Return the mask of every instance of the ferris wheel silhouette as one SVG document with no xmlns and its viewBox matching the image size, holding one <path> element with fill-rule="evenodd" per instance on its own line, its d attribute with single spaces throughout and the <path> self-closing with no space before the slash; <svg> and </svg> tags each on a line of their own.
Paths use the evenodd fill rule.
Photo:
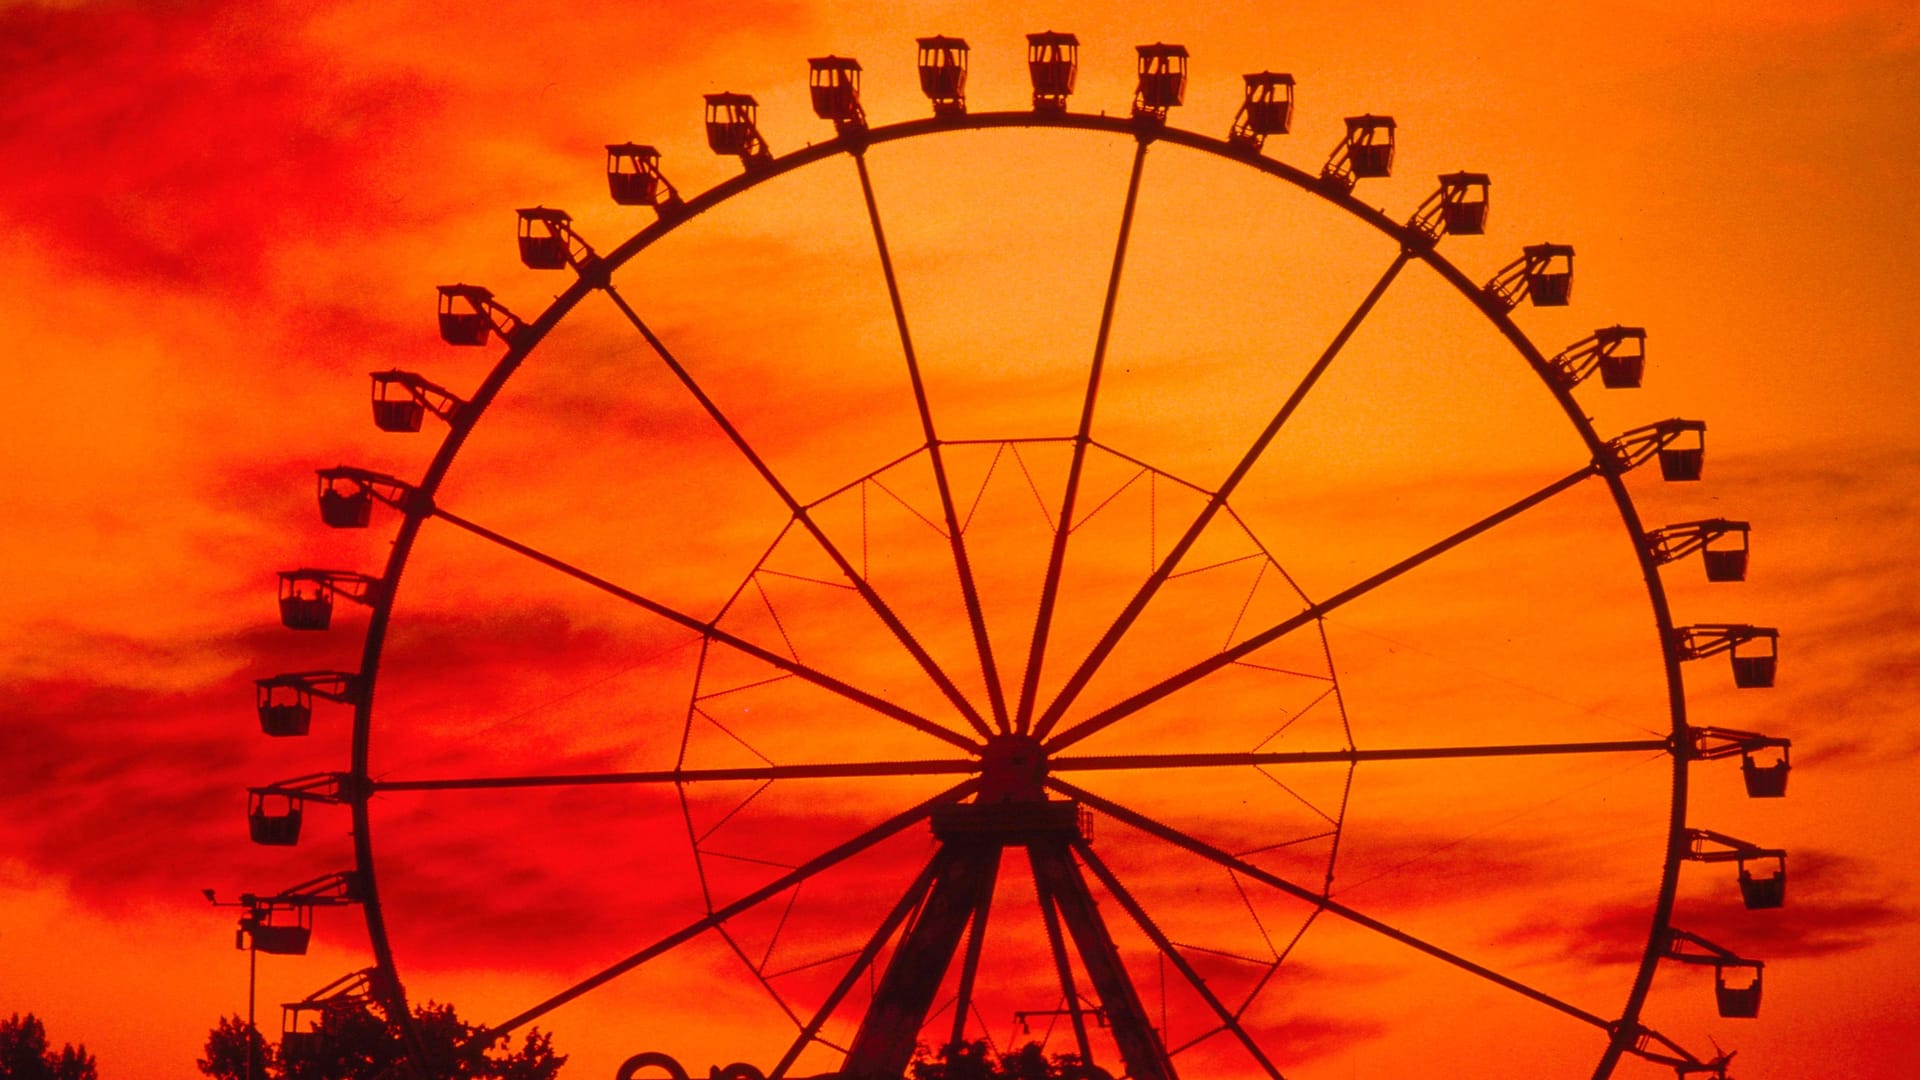
<svg viewBox="0 0 1920 1080">
<path fill-rule="evenodd" d="M 1135 96 L 1126 116 L 1073 112 L 1079 41 L 1051 32 L 1028 35 L 1031 109 L 969 111 L 967 42 L 942 36 L 918 40 L 918 77 L 932 116 L 870 124 L 854 59 L 811 59 L 809 97 L 834 138 L 777 156 L 761 133 L 751 95 L 708 93 L 704 122 L 711 151 L 740 159 L 741 173 L 695 196 L 680 194 L 653 145 L 608 144 L 607 185 L 617 205 L 650 208 L 656 219 L 605 251 L 590 244 L 563 209 L 519 209 L 518 252 L 527 268 L 572 272 L 567 288 L 536 316 L 522 319 L 487 287 L 439 286 L 439 332 L 448 345 L 505 348 L 470 394 L 399 368 L 372 373 L 372 419 L 383 432 L 443 431 L 439 450 L 417 480 L 345 465 L 317 471 L 322 522 L 350 529 L 397 517 L 390 559 L 378 573 L 305 567 L 280 574 L 280 619 L 292 630 L 327 631 L 342 600 L 370 609 L 358 669 L 295 671 L 258 680 L 258 720 L 269 737 L 308 735 L 319 701 L 352 708 L 352 751 L 346 767 L 250 789 L 252 840 L 293 846 L 313 805 L 341 805 L 351 815 L 355 865 L 249 903 L 241 944 L 262 953 L 305 953 L 316 908 L 349 904 L 363 911 L 376 964 L 289 1006 L 282 1055 L 293 1061 L 322 1037 L 314 1023 L 340 1002 L 371 1003 L 404 1031 L 410 1002 L 374 820 L 383 797 L 550 789 L 614 801 L 635 790 L 660 794 L 660 833 L 686 837 L 679 888 L 699 892 L 701 911 L 490 1024 L 482 1040 L 514 1032 L 717 937 L 738 957 L 738 975 L 792 1023 L 777 1059 L 719 1067 L 714 1075 L 783 1078 L 802 1068 L 860 1080 L 898 1079 L 922 1047 L 963 1047 L 992 1031 L 981 1005 L 994 983 L 1040 972 L 1047 997 L 1011 1011 L 1019 1025 L 1063 1024 L 1082 1075 L 1167 1079 L 1180 1074 L 1278 1076 L 1290 1066 L 1285 1010 L 1276 1003 L 1293 947 L 1321 921 L 1338 922 L 1590 1029 L 1592 1076 L 1609 1077 L 1624 1057 L 1724 1079 L 1731 1053 L 1697 1054 L 1648 1024 L 1645 1005 L 1657 974 L 1678 965 L 1710 967 L 1720 1016 L 1756 1016 L 1764 965 L 1674 924 L 1684 863 L 1734 863 L 1745 908 L 1783 904 L 1786 853 L 1691 824 L 1688 779 L 1704 763 L 1738 757 L 1750 797 L 1785 795 L 1788 739 L 1689 723 L 1681 665 L 1726 653 L 1738 688 L 1773 685 L 1778 631 L 1741 623 L 1675 624 L 1662 569 L 1698 554 L 1709 582 L 1745 579 L 1750 526 L 1721 517 L 1647 526 L 1626 479 L 1647 464 L 1669 483 L 1702 478 L 1706 425 L 1674 418 L 1604 436 L 1587 416 L 1581 395 L 1640 386 L 1647 333 L 1613 324 L 1549 355 L 1515 321 L 1516 308 L 1571 303 L 1574 248 L 1541 242 L 1478 282 L 1439 252 L 1442 240 L 1486 231 L 1491 183 L 1485 173 L 1450 172 L 1404 222 L 1355 198 L 1357 184 L 1393 174 L 1399 127 L 1390 116 L 1352 115 L 1323 165 L 1308 171 L 1266 155 L 1267 140 L 1292 133 L 1296 83 L 1287 73 L 1252 73 L 1225 139 L 1170 125 L 1186 93 L 1188 53 L 1179 45 L 1138 46 Z M 1336 896 L 1336 870 L 1355 772 L 1368 763 L 1652 757 L 1670 765 L 1658 887 L 1643 909 L 1649 929 L 1632 975 L 1609 1002 L 1574 1002 Z M 1666 731 L 1632 739 L 1414 745 L 1375 741 L 1348 714 L 1327 617 L 1577 489 L 1603 489 L 1641 578 L 1654 629 L 1643 645 L 1665 676 Z M 1538 379 L 1585 450 L 1558 478 L 1328 592 L 1303 590 L 1242 505 L 1264 456 L 1404 271 L 1419 266 L 1506 343 L 1514 379 Z M 941 425 L 867 156 L 900 140 L 980 139 L 1015 130 L 1061 131 L 1133 145 L 1094 342 L 1071 429 L 959 437 Z M 1394 251 L 1383 271 L 1220 480 L 1195 481 L 1164 463 L 1181 430 L 1163 425 L 1160 446 L 1111 442 L 1097 419 L 1146 159 L 1161 150 L 1221 159 L 1341 214 L 1347 228 Z M 850 164 L 857 180 L 897 341 L 895 387 L 914 417 L 919 443 L 803 491 L 619 284 L 669 238 L 737 197 Z M 454 534 L 685 637 L 689 662 L 668 760 L 657 767 L 412 777 L 381 760 L 390 722 L 375 698 L 402 592 L 436 587 L 409 563 L 427 531 Z M 648 581 L 600 569 L 468 513 L 448 492 L 458 454 L 523 369 L 570 360 L 556 332 L 596 301 L 615 308 L 653 366 L 743 463 L 779 521 L 700 608 L 679 602 L 691 565 L 653 567 Z M 1174 902 L 1139 867 L 1175 859 L 1228 881 L 1256 919 L 1267 902 L 1292 904 L 1291 924 L 1259 924 L 1267 956 L 1232 956 L 1258 974 L 1229 996 L 1205 971 L 1219 951 L 1170 933 Z M 931 835 L 931 851 L 871 888 L 886 894 L 836 927 L 853 944 L 826 964 L 775 964 L 811 903 L 829 923 L 842 903 L 802 895 L 893 841 Z M 771 785 L 801 785 L 865 820 L 839 840 L 789 831 L 783 857 L 740 857 L 723 842 L 749 803 Z M 1288 810 L 1256 809 L 1212 833 L 1157 807 L 1252 779 Z M 636 1023 L 631 1037 L 647 1043 L 621 1075 L 687 1075 L 678 1058 L 710 1049 Z M 919 754 L 845 752 L 839 732 L 877 726 Z M 781 734 L 723 723 L 744 701 L 781 720 Z M 725 764 L 701 764 L 688 748 L 716 728 L 732 743 Z M 1009 875 L 1032 880 L 1025 923 L 1006 920 Z M 867 418 L 807 411 L 825 443 Z M 682 531 L 692 503 L 648 507 L 659 531 Z M 776 917 L 763 951 L 743 947 L 743 923 Z M 745 791 L 700 822 L 699 791 Z M 1169 981 L 1186 1004 L 1180 1034 L 1168 1019 Z M 931 784 L 932 794 L 898 803 L 898 780 Z M 1289 779 L 1312 769 L 1335 778 L 1323 791 Z M 1207 704 L 1169 725 L 1166 709 L 1195 699 Z M 1123 573 L 1103 553 L 1144 550 Z M 646 469 L 691 467 L 664 456 Z"/>
</svg>

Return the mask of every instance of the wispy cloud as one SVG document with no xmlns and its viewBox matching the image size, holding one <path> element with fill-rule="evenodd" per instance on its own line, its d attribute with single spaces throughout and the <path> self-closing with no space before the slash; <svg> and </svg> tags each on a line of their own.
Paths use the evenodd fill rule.
<svg viewBox="0 0 1920 1080">
<path fill-rule="evenodd" d="M 1789 852 L 1787 902 L 1780 910 L 1746 911 L 1728 871 L 1722 871 L 1727 881 L 1706 896 L 1684 899 L 1676 909 L 1672 925 L 1707 938 L 1743 956 L 1761 960 L 1818 958 L 1852 952 L 1872 945 L 1877 933 L 1906 922 L 1912 915 L 1912 907 L 1899 901 L 1888 883 L 1857 859 L 1815 849 Z M 1517 926 L 1502 935 L 1502 942 L 1533 945 L 1596 962 L 1629 962 L 1638 959 L 1648 931 L 1648 912 L 1644 905 L 1605 904 L 1578 908 Z"/>
</svg>

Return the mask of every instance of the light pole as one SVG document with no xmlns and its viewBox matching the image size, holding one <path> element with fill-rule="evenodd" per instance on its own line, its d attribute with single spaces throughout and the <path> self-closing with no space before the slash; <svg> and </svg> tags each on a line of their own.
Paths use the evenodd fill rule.
<svg viewBox="0 0 1920 1080">
<path fill-rule="evenodd" d="M 236 948 L 245 948 L 249 955 L 247 1030 L 244 1037 L 246 1048 L 246 1065 L 245 1080 L 259 1080 L 256 1047 L 258 1036 L 255 1018 L 256 1013 L 257 959 L 258 951 L 253 932 L 259 921 L 259 906 L 257 897 L 252 894 L 242 894 L 237 901 L 219 901 L 213 889 L 204 887 L 202 894 L 210 904 L 217 907 L 240 907 L 244 909 L 236 933 Z"/>
</svg>

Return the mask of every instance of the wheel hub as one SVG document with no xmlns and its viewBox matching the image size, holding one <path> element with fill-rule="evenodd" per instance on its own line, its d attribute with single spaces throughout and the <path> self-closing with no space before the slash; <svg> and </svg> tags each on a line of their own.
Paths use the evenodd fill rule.
<svg viewBox="0 0 1920 1080">
<path fill-rule="evenodd" d="M 1038 740 L 1029 734 L 1001 734 L 989 739 L 981 752 L 982 766 L 979 792 L 975 802 L 982 803 L 1045 801 L 1044 782 L 1047 770 L 1047 757 Z"/>
</svg>

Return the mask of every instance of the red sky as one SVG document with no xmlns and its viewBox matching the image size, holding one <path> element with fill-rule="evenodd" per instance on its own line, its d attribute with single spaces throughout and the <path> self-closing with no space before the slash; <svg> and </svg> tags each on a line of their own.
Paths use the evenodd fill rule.
<svg viewBox="0 0 1920 1080">
<path fill-rule="evenodd" d="M 751 91 L 776 155 L 832 136 L 807 108 L 805 57 L 857 55 L 874 123 L 922 117 L 911 39 L 938 31 L 971 41 L 974 110 L 1026 107 L 1021 34 L 1051 26 L 1083 41 L 1076 111 L 1125 111 L 1135 43 L 1179 40 L 1194 54 L 1179 126 L 1224 135 L 1246 71 L 1289 70 L 1300 80 L 1294 134 L 1269 140 L 1268 156 L 1316 171 L 1349 114 L 1391 113 L 1401 125 L 1395 174 L 1356 193 L 1400 221 L 1454 169 L 1492 174 L 1489 234 L 1441 246 L 1476 281 L 1543 239 L 1578 248 L 1574 305 L 1514 313 L 1545 353 L 1614 322 L 1649 328 L 1645 388 L 1576 393 L 1603 436 L 1674 415 L 1710 423 L 1705 482 L 1628 481 L 1649 524 L 1726 515 L 1754 523 L 1752 579 L 1709 587 L 1691 560 L 1665 569 L 1678 620 L 1781 627 L 1780 686 L 1736 693 L 1718 659 L 1685 669 L 1692 721 L 1792 737 L 1796 770 L 1787 801 L 1747 801 L 1729 762 L 1697 764 L 1688 823 L 1791 851 L 1788 907 L 1742 911 L 1726 866 L 1686 866 L 1675 924 L 1769 962 L 1759 1020 L 1718 1019 L 1704 971 L 1664 966 L 1645 1019 L 1697 1053 L 1736 1048 L 1741 1080 L 1827 1075 L 1891 1080 L 1920 1070 L 1915 778 L 1920 450 L 1910 372 L 1920 26 L 1900 3 L 1515 5 L 1212 4 L 1204 16 L 1146 6 L 773 3 L 728 6 L 365 3 L 0 3 L 0 204 L 8 236 L 0 607 L 0 1011 L 36 1010 L 56 1040 L 86 1041 L 109 1076 L 188 1076 L 207 1027 L 245 1004 L 245 959 L 197 890 L 272 892 L 350 861 L 347 818 L 316 806 L 297 849 L 246 843 L 243 788 L 347 764 L 346 713 L 322 707 L 308 740 L 263 739 L 248 707 L 254 677 L 357 663 L 365 612 L 345 605 L 328 635 L 295 635 L 273 621 L 274 571 L 304 564 L 379 571 L 397 515 L 350 534 L 318 523 L 310 470 L 343 462 L 417 478 L 445 430 L 390 436 L 367 423 L 366 372 L 402 366 L 469 394 L 499 353 L 438 342 L 432 286 L 479 281 L 529 319 L 566 283 L 517 262 L 511 209 L 560 205 L 603 252 L 652 219 L 606 199 L 601 145 L 648 141 L 689 198 L 739 171 L 704 146 L 699 94 Z M 1250 748 L 1293 715 L 1283 748 L 1380 747 L 1644 738 L 1668 725 L 1645 592 L 1611 506 L 1592 480 L 1310 628 L 1085 742 L 1085 753 Z M 1366 766 L 1336 766 L 1274 776 L 1080 774 L 1072 781 L 1238 852 L 1285 843 L 1253 861 L 1317 885 L 1331 858 L 1324 819 L 1342 818 L 1334 898 L 1600 1013 L 1618 1009 L 1646 934 L 1668 797 L 1661 756 Z M 1246 529 L 1216 527 L 1149 613 L 1066 720 L 1081 718 L 1581 466 L 1583 448 L 1520 359 L 1426 268 L 1406 270 L 1231 503 Z M 948 746 L 790 680 L 707 698 L 772 672 L 723 648 L 701 669 L 697 637 L 436 521 L 408 563 L 375 713 L 374 772 L 394 779 L 666 767 L 687 735 L 690 765 L 957 756 Z M 1228 468 L 1394 254 L 1377 236 L 1292 188 L 1162 143 L 1149 152 L 1090 454 L 1055 655 L 1077 656 L 1170 540 Z M 711 786 L 689 804 L 701 861 L 670 792 L 390 793 L 377 802 L 380 883 L 408 989 L 496 1021 L 702 912 L 699 868 L 721 902 L 952 781 L 830 782 Z M 965 440 L 1073 433 L 1133 144 L 1076 133 L 971 134 L 877 146 L 869 165 L 941 435 Z M 801 497 L 818 500 L 921 441 L 854 171 L 836 158 L 704 214 L 622 269 L 615 283 Z M 786 515 L 609 304 L 589 297 L 516 375 L 449 473 L 443 507 L 709 618 L 777 537 Z M 1601 1040 L 1593 1030 L 1323 915 L 1248 1013 L 1276 1037 L 1288 1076 L 1588 1074 Z M 655 1046 L 695 1063 L 772 1059 L 791 1026 L 713 935 L 545 1019 L 584 1077 Z M 964 723 L 845 588 L 798 535 L 779 543 L 719 624 L 964 732 Z M 921 456 L 821 504 L 818 515 L 976 702 L 985 702 Z M 1307 906 L 1258 893 L 1103 816 L 1095 846 L 1227 995 L 1252 990 L 1251 964 L 1301 929 Z M 997 657 L 1023 656 L 1065 444 L 954 448 Z M 741 920 L 736 943 L 779 971 L 858 946 L 929 847 L 915 829 L 811 885 L 777 936 L 765 911 Z M 357 913 L 324 911 L 310 956 L 261 959 L 262 1027 L 289 1001 L 369 961 Z M 1046 971 L 1012 956 L 997 969 L 986 1029 L 1004 1041 L 1013 1009 L 1052 1007 Z M 1024 871 L 1009 876 L 996 930 L 1045 950 Z M 1246 1068 L 1214 1039 L 1185 1059 L 1224 1077 Z M 1168 1037 L 1197 1033 L 1194 1000 L 1166 994 Z M 780 982 L 799 1003 L 824 992 L 805 972 Z"/>
</svg>

